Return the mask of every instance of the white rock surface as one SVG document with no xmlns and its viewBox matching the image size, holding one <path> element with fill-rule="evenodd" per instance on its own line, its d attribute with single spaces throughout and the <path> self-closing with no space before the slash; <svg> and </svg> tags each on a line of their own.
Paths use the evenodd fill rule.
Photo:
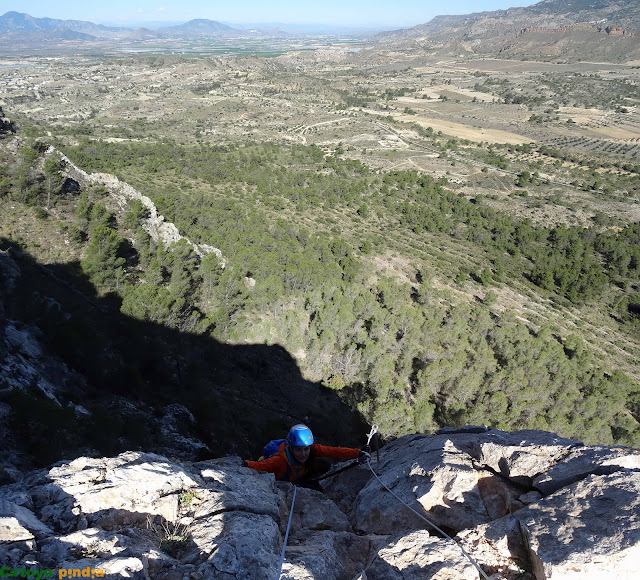
<svg viewBox="0 0 640 580">
<path fill-rule="evenodd" d="M 184 465 L 156 454 L 128 452 L 113 458 L 80 458 L 25 475 L 20 481 L 0 487 L 0 562 L 11 567 L 103 569 L 109 578 L 274 580 L 294 494 L 291 484 L 274 481 L 274 476 L 242 468 L 238 456 Z M 449 432 L 440 434 L 405 436 L 382 449 L 380 464 L 372 463 L 383 481 L 415 509 L 442 524 L 468 552 L 492 579 L 519 580 L 610 578 L 625 580 L 640 577 L 640 472 L 635 449 L 589 447 L 545 433 Z M 480 574 L 452 540 L 437 536 L 421 518 L 411 513 L 380 485 L 365 465 L 325 480 L 329 494 L 298 488 L 281 578 L 291 580 L 358 580 L 477 579 Z"/>
<path fill-rule="evenodd" d="M 165 247 L 184 238 L 193 247 L 196 254 L 201 257 L 206 254 L 215 253 L 224 269 L 225 260 L 220 249 L 205 244 L 197 245 L 181 234 L 174 224 L 165 220 L 164 216 L 159 214 L 155 205 L 152 200 L 142 194 L 134 188 L 114 175 L 105 173 L 87 173 L 73 164 L 66 156 L 49 146 L 47 156 L 55 153 L 61 158 L 65 167 L 64 172 L 65 176 L 75 180 L 87 186 L 100 185 L 107 188 L 121 210 L 125 210 L 129 200 L 139 200 L 147 209 L 149 213 L 146 219 L 142 220 L 142 227 L 154 241 L 164 243 Z"/>
<path fill-rule="evenodd" d="M 627 473 L 617 473 L 605 476 L 590 476 L 555 493 L 537 503 L 515 513 L 514 517 L 519 521 L 531 560 L 536 579 L 570 579 L 615 578 L 619 580 L 629 580 L 640 577 L 640 470 Z"/>
<path fill-rule="evenodd" d="M 429 437 L 416 437 L 405 442 L 401 439 L 388 446 L 379 467 L 380 477 L 383 483 L 414 509 L 421 506 L 428 518 L 438 526 L 457 531 L 491 521 L 485 507 L 478 483 L 480 479 L 491 478 L 492 474 L 475 468 L 471 457 L 459 443 L 468 444 L 475 435 L 460 435 L 460 440 L 456 441 L 446 435 Z M 425 523 L 388 493 L 380 490 L 380 484 L 375 480 L 370 480 L 356 498 L 355 527 L 366 532 L 379 534 L 426 527 Z"/>
</svg>

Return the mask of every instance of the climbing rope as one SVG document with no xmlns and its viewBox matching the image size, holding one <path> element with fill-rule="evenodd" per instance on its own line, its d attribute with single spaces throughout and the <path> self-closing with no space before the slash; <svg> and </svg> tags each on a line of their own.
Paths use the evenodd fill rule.
<svg viewBox="0 0 640 580">
<path fill-rule="evenodd" d="M 456 544 L 464 555 L 478 571 L 485 580 L 490 580 L 474 559 L 466 552 L 462 546 L 436 525 L 423 515 L 418 512 L 410 506 L 389 488 L 380 478 L 376 473 L 371 465 L 370 459 L 368 456 L 366 461 L 369 468 L 374 476 L 383 487 L 412 512 L 444 536 Z M 285 556 L 286 547 L 292 519 L 297 490 L 297 486 L 294 484 L 294 490 L 287 527 L 283 544 L 278 571 L 277 580 L 280 580 Z M 367 435 L 367 446 L 369 446 L 371 439 L 377 431 L 377 425 L 373 425 L 371 431 Z M 326 476 L 335 475 L 339 472 L 354 466 L 359 462 L 355 462 L 346 467 Z"/>
<path fill-rule="evenodd" d="M 332 477 L 342 472 L 357 466 L 360 464 L 356 459 L 340 468 L 330 471 L 324 474 L 314 478 L 309 479 L 308 481 L 320 481 L 330 477 Z"/>
<path fill-rule="evenodd" d="M 297 485 L 294 485 L 294 490 L 287 527 L 282 549 L 277 577 L 277 580 L 279 580 L 281 576 L 282 568 L 284 561 L 287 542 L 291 524 L 295 501 L 297 489 Z"/>
<path fill-rule="evenodd" d="M 484 572 L 470 555 L 466 552 L 462 546 L 437 526 L 420 513 L 415 510 L 404 501 L 387 486 L 374 471 L 372 467 L 369 459 L 367 459 L 367 464 L 372 473 L 382 486 L 407 508 L 444 536 L 453 542 L 459 547 L 463 554 L 474 566 L 485 580 L 490 580 Z"/>
</svg>

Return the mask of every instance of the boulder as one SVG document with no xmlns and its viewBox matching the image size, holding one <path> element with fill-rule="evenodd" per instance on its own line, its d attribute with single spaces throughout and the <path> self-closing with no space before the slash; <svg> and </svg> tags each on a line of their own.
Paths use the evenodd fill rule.
<svg viewBox="0 0 640 580">
<path fill-rule="evenodd" d="M 335 476 L 328 477 L 320 482 L 324 492 L 344 513 L 349 513 L 353 507 L 358 494 L 361 490 L 373 477 L 372 473 L 367 465 L 361 465 L 345 471 Z M 371 464 L 374 469 L 378 468 L 377 460 L 373 459 Z"/>
<path fill-rule="evenodd" d="M 235 578 L 245 578 L 249 580 L 258 580 L 276 577 L 280 544 L 280 536 L 277 523 L 270 516 L 241 512 L 227 512 L 197 521 L 191 529 L 187 547 L 183 552 L 176 554 L 182 562 L 200 564 L 199 569 L 204 575 L 211 574 L 227 574 Z"/>
<path fill-rule="evenodd" d="M 417 531 L 406 534 L 396 535 L 391 538 L 388 544 L 377 552 L 377 556 L 371 564 L 365 568 L 362 578 L 368 580 L 422 580 L 426 578 L 434 580 L 477 580 L 479 575 L 475 567 L 464 555 L 455 542 L 431 536 L 425 531 Z"/>
<path fill-rule="evenodd" d="M 167 455 L 175 455 L 182 458 L 189 457 L 196 457 L 203 452 L 210 452 L 206 445 L 195 436 L 195 432 L 196 420 L 190 411 L 183 405 L 174 403 L 163 408 L 159 424 L 162 438 L 170 444 L 165 448 L 159 448 L 158 452 Z"/>
<path fill-rule="evenodd" d="M 529 486 L 535 477 L 546 471 L 560 459 L 569 449 L 580 444 L 572 440 L 559 437 L 555 434 L 537 431 L 518 431 L 509 433 L 496 430 L 492 430 L 479 437 L 473 447 L 472 455 L 479 463 L 513 482 Z"/>
<path fill-rule="evenodd" d="M 640 470 L 640 451 L 629 448 L 614 448 L 598 446 L 594 447 L 581 447 L 573 448 L 554 465 L 533 480 L 533 487 L 543 494 L 548 495 L 562 488 L 587 477 L 592 474 L 599 475 L 609 474 L 630 469 Z"/>
<path fill-rule="evenodd" d="M 553 494 L 515 513 L 515 518 L 519 521 L 536 580 L 569 578 L 573 580 L 611 577 L 620 580 L 638 578 L 640 573 L 640 470 L 601 476 L 592 475 Z"/>
<path fill-rule="evenodd" d="M 0 542 L 5 543 L 16 542 L 35 539 L 33 535 L 28 529 L 24 527 L 16 517 L 8 517 L 4 516 L 0 518 Z"/>
<path fill-rule="evenodd" d="M 316 533 L 309 533 L 299 534 L 292 544 L 287 546 L 286 557 L 281 576 L 281 580 L 312 580 L 321 578 L 325 580 L 351 580 L 363 569 L 369 556 L 370 548 L 370 543 L 366 538 L 345 532 L 335 532 L 326 530 Z"/>
<path fill-rule="evenodd" d="M 74 531 L 83 518 L 89 525 L 109 529 L 145 524 L 149 516 L 160 516 L 168 520 L 174 520 L 178 510 L 179 492 L 198 486 L 199 479 L 186 472 L 184 468 L 170 462 L 160 455 L 128 452 L 111 459 L 80 458 L 69 463 L 54 467 L 48 473 L 51 482 L 33 490 L 32 494 L 37 504 L 42 504 L 41 515 L 45 521 L 52 521 L 64 532 Z"/>
<path fill-rule="evenodd" d="M 438 526 L 457 531 L 491 521 L 478 486 L 479 480 L 493 477 L 491 473 L 477 470 L 470 455 L 462 449 L 472 443 L 473 434 L 461 434 L 454 441 L 445 435 L 429 437 L 404 437 L 389 445 L 379 466 L 380 480 L 400 498 L 414 509 L 422 509 L 426 517 Z M 371 533 L 393 533 L 403 530 L 428 528 L 428 524 L 399 502 L 396 498 L 383 488 L 377 479 L 371 479 L 357 496 L 354 517 L 354 528 Z"/>
<path fill-rule="evenodd" d="M 280 514 L 278 493 L 276 489 L 274 475 L 267 473 L 259 472 L 239 466 L 241 460 L 237 458 L 231 461 L 217 460 L 199 462 L 192 465 L 192 469 L 196 469 L 205 484 L 202 495 L 199 491 L 199 502 L 194 511 L 194 517 L 199 518 L 226 511 L 239 510 L 260 514 L 268 515 L 275 519 L 279 518 Z"/>
<path fill-rule="evenodd" d="M 455 538 L 486 573 L 502 580 L 534 580 L 534 576 L 530 572 L 530 560 L 519 522 L 514 516 L 509 515 L 488 524 L 484 524 L 471 529 L 461 531 Z"/>
<path fill-rule="evenodd" d="M 129 578 L 135 580 L 147 580 L 148 576 L 145 573 L 145 567 L 141 559 L 132 557 L 122 557 L 120 558 L 100 559 L 88 558 L 71 561 L 66 561 L 59 564 L 58 568 L 68 570 L 68 577 L 82 577 L 81 574 L 87 572 L 91 578 L 91 571 L 99 569 L 103 571 L 106 578 Z M 79 574 L 74 571 L 81 571 Z"/>
<path fill-rule="evenodd" d="M 304 488 L 297 488 L 292 519 L 292 529 L 297 530 L 327 530 L 352 532 L 352 529 L 346 514 L 339 509 L 336 504 L 320 492 Z M 280 517 L 282 524 L 282 532 L 284 535 L 289 517 L 289 512 L 293 498 L 293 485 L 283 482 L 277 482 L 281 498 L 281 508 Z"/>
<path fill-rule="evenodd" d="M 10 501 L 0 499 L 0 543 L 28 540 L 38 537 L 46 537 L 52 533 L 51 529 L 40 521 L 31 510 Z"/>
<path fill-rule="evenodd" d="M 109 559 L 115 556 L 126 556 L 132 551 L 132 546 L 139 546 L 144 545 L 151 551 L 157 544 L 152 531 L 127 529 L 116 532 L 109 532 L 96 528 L 89 528 L 61 536 L 52 536 L 40 542 L 39 549 L 42 563 L 49 566 L 54 566 L 61 562 L 68 562 L 78 558 L 84 558 Z"/>
</svg>

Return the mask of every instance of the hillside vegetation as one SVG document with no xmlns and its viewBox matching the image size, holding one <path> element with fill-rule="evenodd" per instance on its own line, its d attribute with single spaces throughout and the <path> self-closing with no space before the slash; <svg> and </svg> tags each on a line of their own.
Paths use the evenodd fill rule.
<svg viewBox="0 0 640 580">
<path fill-rule="evenodd" d="M 135 202 L 124 210 L 114 206 L 104 186 L 64 195 L 61 168 L 54 155 L 44 159 L 42 142 L 23 143 L 14 159 L 5 158 L 2 195 L 12 203 L 31 205 L 42 222 L 62 232 L 81 259 L 82 271 L 101 292 L 113 292 L 116 307 L 127 316 L 227 342 L 280 344 L 296 357 L 305 377 L 321 382 L 390 436 L 476 422 L 509 429 L 538 428 L 599 443 L 640 444 L 638 382 L 613 367 L 576 332 L 564 334 L 540 317 L 527 322 L 496 303 L 504 288 L 518 291 L 526 301 L 554 301 L 558 308 L 588 308 L 591 303 L 617 317 L 621 333 L 636 334 L 640 304 L 635 297 L 640 263 L 637 223 L 616 232 L 561 226 L 546 228 L 522 221 L 446 190 L 446 181 L 410 170 L 376 174 L 360 162 L 324 154 L 318 147 L 257 144 L 192 147 L 166 140 L 152 144 L 91 141 L 61 148 L 73 162 L 88 172 L 112 172 L 150 197 L 161 213 L 193 241 L 221 248 L 226 262 L 224 269 L 214 253 L 200 259 L 188 244 L 179 242 L 167 248 L 155 244 L 140 226 L 146 209 Z M 26 247 L 34 242 L 24 231 Z"/>
<path fill-rule="evenodd" d="M 434 56 L 422 46 L 383 45 L 356 51 L 344 43 L 325 50 L 293 50 L 270 57 L 186 55 L 4 59 L 2 108 L 11 120 L 0 143 L 0 235 L 17 267 L 29 271 L 5 308 L 5 324 L 39 333 L 51 353 L 84 378 L 93 400 L 69 399 L 97 417 L 115 405 L 118 418 L 102 438 L 49 418 L 49 460 L 63 455 L 75 441 L 110 452 L 148 446 L 177 404 L 189 409 L 196 423 L 187 435 L 205 443 L 211 454 L 232 449 L 254 453 L 293 422 L 308 422 L 322 440 L 354 444 L 363 421 L 378 424 L 385 438 L 476 422 L 506 429 L 536 428 L 591 442 L 640 446 L 640 163 L 640 70 L 633 64 L 547 62 L 464 57 L 462 43 Z M 30 386 L 22 399 L 13 402 L 13 425 L 37 450 L 38 431 L 27 409 L 44 395 Z M 166 225 L 167 243 L 158 240 L 158 224 Z M 119 437 L 133 423 L 139 430 Z"/>
</svg>

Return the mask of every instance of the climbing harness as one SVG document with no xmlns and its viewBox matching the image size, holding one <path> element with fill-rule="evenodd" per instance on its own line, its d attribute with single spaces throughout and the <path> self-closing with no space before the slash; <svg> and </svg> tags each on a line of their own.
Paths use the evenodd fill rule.
<svg viewBox="0 0 640 580">
<path fill-rule="evenodd" d="M 375 472 L 372 467 L 369 459 L 367 459 L 367 465 L 375 477 L 382 486 L 407 508 L 444 536 L 453 542 L 459 547 L 463 554 L 474 566 L 485 580 L 489 580 L 488 576 L 487 576 L 477 563 L 464 549 L 461 544 L 457 542 L 437 526 L 421 514 L 412 508 L 388 487 Z"/>
<path fill-rule="evenodd" d="M 277 580 L 279 580 L 281 576 L 282 567 L 284 562 L 285 552 L 289 533 L 291 524 L 294 507 L 297 489 L 297 485 L 294 485 L 294 490 L 287 527 L 283 544 L 278 571 Z"/>
</svg>

